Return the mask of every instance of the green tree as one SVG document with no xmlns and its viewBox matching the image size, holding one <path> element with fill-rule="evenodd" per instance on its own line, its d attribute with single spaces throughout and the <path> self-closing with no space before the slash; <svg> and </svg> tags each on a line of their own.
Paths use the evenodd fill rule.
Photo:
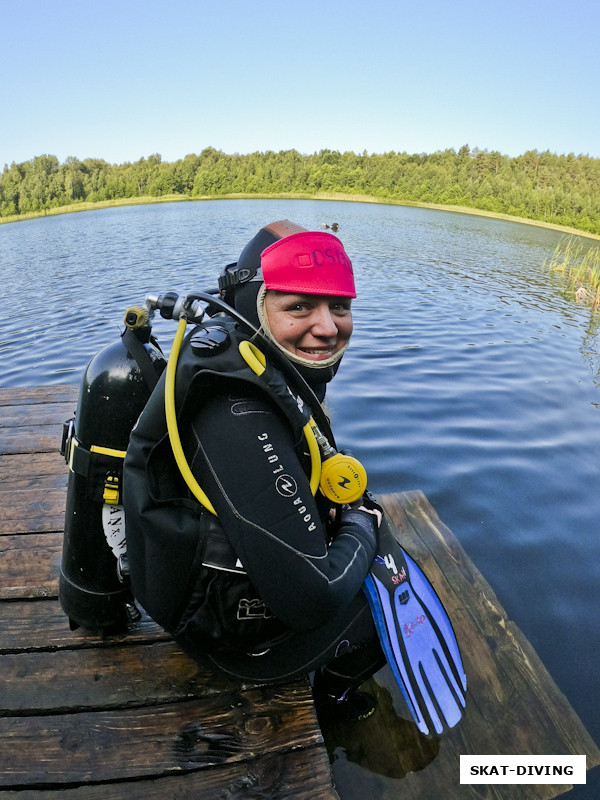
<svg viewBox="0 0 600 800">
<path fill-rule="evenodd" d="M 496 152 L 472 148 L 465 144 L 457 152 L 451 148 L 430 154 L 398 152 L 371 154 L 327 149 L 303 156 L 295 150 L 259 152 L 229 155 L 212 147 L 172 163 L 164 162 L 158 153 L 132 163 L 110 164 L 100 159 L 67 158 L 62 165 L 54 155 L 43 155 L 26 162 L 5 166 L 0 178 L 0 215 L 4 217 L 30 212 L 42 213 L 46 210 L 86 200 L 91 202 L 151 195 L 221 196 L 232 193 L 257 194 L 336 192 L 359 193 L 402 202 L 418 201 L 472 207 L 537 219 L 545 219 L 600 234 L 600 160 L 588 156 L 562 155 L 531 150 L 513 159 Z"/>
</svg>

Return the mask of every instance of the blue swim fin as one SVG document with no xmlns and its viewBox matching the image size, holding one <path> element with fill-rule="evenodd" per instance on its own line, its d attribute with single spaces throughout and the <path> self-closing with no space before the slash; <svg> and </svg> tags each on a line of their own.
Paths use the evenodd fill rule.
<svg viewBox="0 0 600 800">
<path fill-rule="evenodd" d="M 454 631 L 442 603 L 422 571 L 397 542 L 384 522 L 380 529 L 379 550 L 364 586 L 385 655 L 419 730 L 427 735 L 433 727 L 438 734 L 443 732 L 444 726 L 453 727 L 460 720 L 465 703 L 466 677 Z"/>
</svg>

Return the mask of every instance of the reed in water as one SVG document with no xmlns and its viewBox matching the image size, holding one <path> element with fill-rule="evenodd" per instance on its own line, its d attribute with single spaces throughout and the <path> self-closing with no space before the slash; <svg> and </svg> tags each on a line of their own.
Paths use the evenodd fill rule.
<svg viewBox="0 0 600 800">
<path fill-rule="evenodd" d="M 591 247 L 586 245 L 572 236 L 561 237 L 552 256 L 544 261 L 544 266 L 551 272 L 562 273 L 575 289 L 575 298 L 578 302 L 592 305 L 594 312 L 600 308 L 600 247 Z"/>
</svg>

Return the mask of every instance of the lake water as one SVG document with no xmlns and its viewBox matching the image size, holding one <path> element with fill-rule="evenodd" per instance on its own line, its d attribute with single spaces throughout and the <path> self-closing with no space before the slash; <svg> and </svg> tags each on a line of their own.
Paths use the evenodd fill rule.
<svg viewBox="0 0 600 800">
<path fill-rule="evenodd" d="M 355 337 L 329 393 L 338 444 L 352 449 L 366 466 L 372 490 L 381 493 L 421 488 L 495 590 L 508 613 L 522 629 L 596 741 L 600 741 L 600 556 L 600 494 L 598 490 L 600 441 L 600 342 L 597 326 L 588 308 L 576 305 L 558 278 L 550 278 L 541 263 L 552 253 L 561 234 L 527 225 L 438 211 L 378 205 L 308 201 L 253 200 L 179 203 L 109 209 L 0 225 L 0 265 L 5 306 L 0 336 L 0 387 L 79 382 L 83 366 L 100 347 L 118 337 L 125 308 L 142 302 L 147 292 L 214 287 L 221 266 L 236 260 L 243 246 L 264 223 L 286 217 L 311 229 L 334 221 L 354 263 L 359 297 L 355 303 Z M 599 769 L 568 797 L 600 797 Z M 160 319 L 154 330 L 167 351 L 175 326 Z"/>
</svg>

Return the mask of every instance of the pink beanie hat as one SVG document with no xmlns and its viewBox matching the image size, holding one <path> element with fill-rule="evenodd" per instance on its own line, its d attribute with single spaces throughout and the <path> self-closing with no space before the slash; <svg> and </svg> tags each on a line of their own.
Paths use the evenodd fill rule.
<svg viewBox="0 0 600 800">
<path fill-rule="evenodd" d="M 265 288 L 278 291 L 293 293 L 356 297 L 352 265 L 339 239 L 333 235 L 325 232 L 302 231 L 282 238 L 265 249 L 261 255 L 261 264 Z"/>
</svg>

